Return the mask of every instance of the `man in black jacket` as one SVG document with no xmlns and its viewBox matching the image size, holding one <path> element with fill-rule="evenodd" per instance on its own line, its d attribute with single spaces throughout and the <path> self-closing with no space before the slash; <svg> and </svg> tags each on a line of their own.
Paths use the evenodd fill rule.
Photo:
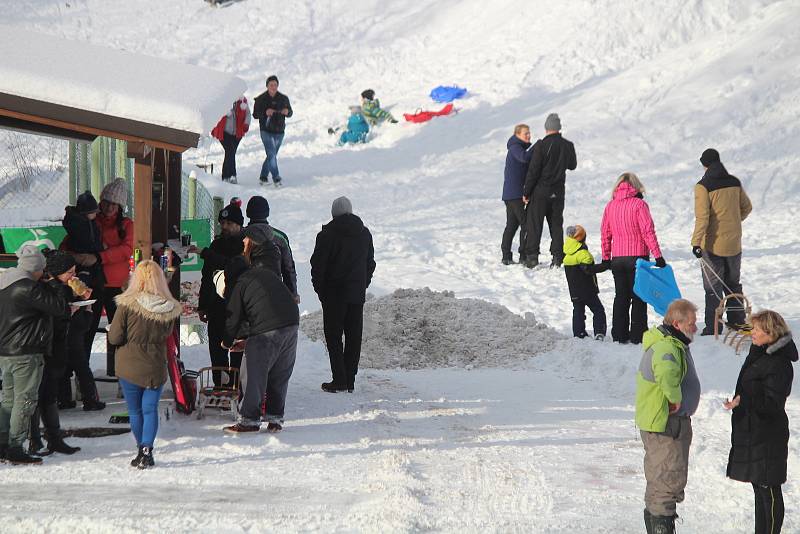
<svg viewBox="0 0 800 534">
<path fill-rule="evenodd" d="M 566 170 L 573 170 L 577 167 L 576 155 L 573 143 L 562 137 L 560 117 L 552 112 L 545 121 L 546 136 L 535 143 L 532 149 L 532 156 L 523 190 L 523 201 L 526 205 L 526 216 L 527 231 L 525 241 L 524 254 L 526 258 L 524 265 L 529 268 L 537 266 L 541 238 L 543 230 L 544 219 L 547 218 L 551 239 L 550 249 L 552 257 L 551 268 L 560 267 L 563 260 L 563 214 L 565 198 L 565 186 Z"/>
<path fill-rule="evenodd" d="M 325 392 L 352 391 L 360 357 L 364 307 L 366 289 L 370 284 L 376 265 L 374 259 L 372 236 L 359 217 L 352 213 L 352 205 L 347 197 L 340 197 L 333 201 L 331 213 L 334 220 L 323 226 L 317 237 L 314 251 L 310 260 L 312 283 L 322 305 L 325 338 L 330 360 L 333 381 L 320 385 Z"/>
<path fill-rule="evenodd" d="M 272 175 L 273 181 L 276 187 L 280 186 L 282 179 L 280 175 L 277 160 L 277 155 L 284 137 L 286 117 L 291 117 L 293 113 L 288 97 L 278 91 L 279 82 L 277 76 L 271 75 L 266 80 L 267 90 L 256 98 L 254 102 L 253 117 L 259 120 L 261 137 L 266 153 L 266 158 L 262 166 L 260 177 L 260 181 L 262 185 L 268 184 L 270 172 Z"/>
<path fill-rule="evenodd" d="M 268 221 L 270 211 L 270 207 L 266 198 L 259 196 L 255 196 L 250 198 L 247 205 L 246 212 L 249 221 L 248 228 L 260 226 L 264 228 L 265 232 L 271 234 L 273 243 L 280 253 L 280 269 L 276 272 L 282 279 L 284 283 L 295 298 L 295 302 L 299 303 L 300 299 L 298 294 L 295 265 L 287 234 L 271 226 Z"/>
<path fill-rule="evenodd" d="M 38 390 L 43 371 L 44 357 L 51 349 L 53 326 L 53 318 L 69 318 L 70 310 L 66 300 L 39 281 L 43 274 L 46 259 L 35 246 L 26 245 L 17 253 L 19 265 L 0 274 L 0 366 L 3 378 L 3 399 L 0 408 L 0 457 L 12 463 L 40 463 L 42 458 L 32 457 L 25 453 L 22 447 L 29 427 L 30 418 L 37 406 Z"/>
<path fill-rule="evenodd" d="M 227 317 L 223 347 L 230 349 L 244 346 L 246 377 L 239 421 L 235 425 L 224 428 L 227 433 L 257 432 L 260 428 L 263 401 L 265 393 L 267 397 L 266 414 L 269 432 L 275 433 L 282 429 L 288 383 L 295 363 L 299 318 L 298 307 L 288 289 L 272 271 L 259 266 L 248 266 L 244 258 L 234 258 L 226 271 L 238 271 L 236 284 L 229 292 L 226 287 L 227 303 Z M 248 234 L 251 230 L 245 229 L 245 255 L 250 246 Z"/>
<path fill-rule="evenodd" d="M 208 247 L 201 250 L 200 255 L 204 262 L 202 270 L 201 286 L 199 294 L 198 313 L 200 320 L 208 324 L 209 350 L 212 366 L 231 367 L 238 369 L 241 364 L 242 352 L 234 352 L 230 353 L 221 344 L 225 329 L 225 302 L 217 293 L 213 278 L 216 271 L 224 271 L 231 259 L 242 254 L 243 246 L 241 232 L 244 220 L 240 207 L 234 203 L 219 211 L 218 218 L 221 229 L 221 235 L 217 236 Z M 213 378 L 215 386 L 223 386 L 221 372 L 213 372 Z"/>
</svg>

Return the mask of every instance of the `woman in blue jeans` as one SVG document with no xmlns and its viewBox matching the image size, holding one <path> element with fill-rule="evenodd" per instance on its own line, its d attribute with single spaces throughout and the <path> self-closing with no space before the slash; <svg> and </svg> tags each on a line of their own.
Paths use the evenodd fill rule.
<svg viewBox="0 0 800 534">
<path fill-rule="evenodd" d="M 109 343 L 116 346 L 116 372 L 128 407 L 131 429 L 138 445 L 138 454 L 131 462 L 132 466 L 145 469 L 154 465 L 153 448 L 158 426 L 158 404 L 167 376 L 166 354 L 168 337 L 173 333 L 176 319 L 181 315 L 181 304 L 171 296 L 162 268 L 152 260 L 144 260 L 137 266 L 127 289 L 115 299 L 118 307 L 108 333 Z"/>
</svg>

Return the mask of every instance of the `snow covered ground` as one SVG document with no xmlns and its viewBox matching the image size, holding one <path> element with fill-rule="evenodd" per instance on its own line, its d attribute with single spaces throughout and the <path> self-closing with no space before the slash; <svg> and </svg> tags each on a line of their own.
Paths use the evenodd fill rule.
<svg viewBox="0 0 800 534">
<path fill-rule="evenodd" d="M 800 186 L 794 172 L 800 162 L 800 30 L 796 29 L 800 6 L 795 1 L 635 2 L 529 2 L 505 0 L 376 1 L 246 0 L 218 9 L 198 0 L 107 2 L 99 0 L 21 0 L 4 7 L 3 24 L 221 70 L 246 79 L 250 99 L 262 91 L 266 75 L 276 73 L 295 110 L 279 157 L 285 188 L 260 190 L 256 182 L 264 153 L 257 135 L 249 134 L 238 150 L 239 186 L 218 183 L 218 176 L 202 178 L 213 194 L 243 197 L 264 192 L 272 205 L 271 222 L 291 235 L 304 312 L 320 308 L 311 288 L 308 262 L 319 226 L 328 220 L 332 198 L 346 194 L 374 234 L 377 268 L 371 291 L 380 297 L 400 288 L 429 288 L 502 305 L 516 313 L 534 312 L 536 319 L 568 336 L 571 310 L 563 272 L 500 265 L 499 243 L 505 216 L 500 196 L 506 140 L 517 122 L 528 122 L 537 136 L 549 111 L 561 114 L 565 136 L 575 142 L 579 168 L 568 176 L 565 222 L 585 225 L 591 249 L 597 254 L 600 217 L 615 177 L 623 171 L 636 171 L 645 183 L 661 246 L 687 298 L 702 303 L 699 267 L 690 252 L 693 184 L 700 176 L 699 154 L 710 145 L 718 148 L 729 171 L 741 178 L 755 205 L 744 227 L 743 284 L 756 307 L 773 307 L 800 328 L 800 297 L 795 266 L 800 262 L 800 241 L 795 234 Z M 221 434 L 222 414 L 198 421 L 177 416 L 163 421 L 156 447 L 157 470 L 136 473 L 126 464 L 133 449 L 130 436 L 71 440 L 85 449 L 74 457 L 47 458 L 43 467 L 25 469 L 0 466 L 0 518 L 6 532 L 308 531 L 333 532 L 482 531 L 511 532 L 639 532 L 643 505 L 642 449 L 633 421 L 634 380 L 639 348 L 567 338 L 542 355 L 535 347 L 512 364 L 432 369 L 363 369 L 353 395 L 323 395 L 318 384 L 329 378 L 324 346 L 303 336 L 289 393 L 286 431 L 276 436 L 228 437 Z M 705 393 L 694 421 L 695 439 L 680 532 L 745 532 L 751 530 L 752 495 L 749 486 L 725 479 L 730 420 L 720 403 L 732 390 L 743 357 L 704 337 L 692 347 Z M 396 116 L 419 108 L 438 109 L 426 96 L 435 85 L 456 83 L 470 89 L 457 114 L 421 125 L 382 126 L 367 146 L 338 148 L 324 130 L 342 121 L 362 90 L 371 87 Z M 798 497 L 800 401 L 789 398 L 791 432 L 785 532 L 800 531 Z M 185 156 L 185 164 L 222 161 L 220 144 L 208 140 Z M 66 427 L 102 424 L 109 414 L 64 413 Z M 183 348 L 189 368 L 207 363 L 205 346 Z M 610 313 L 614 286 L 610 275 L 600 275 L 601 297 Z"/>
</svg>

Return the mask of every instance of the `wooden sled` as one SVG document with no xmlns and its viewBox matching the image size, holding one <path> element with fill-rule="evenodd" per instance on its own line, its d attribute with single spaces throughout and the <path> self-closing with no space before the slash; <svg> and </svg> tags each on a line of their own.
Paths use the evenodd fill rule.
<svg viewBox="0 0 800 534">
<path fill-rule="evenodd" d="M 738 293 L 732 293 L 723 297 L 715 311 L 714 332 L 715 339 L 722 337 L 722 342 L 734 348 L 737 355 L 744 349 L 748 349 L 751 343 L 752 327 L 751 317 L 752 307 L 750 301 L 745 295 Z M 720 325 L 723 321 L 722 318 L 726 311 L 727 305 L 729 300 L 733 300 L 731 309 L 744 311 L 745 317 L 745 324 L 738 328 L 726 328 L 724 335 L 720 332 Z"/>
<path fill-rule="evenodd" d="M 201 368 L 198 372 L 198 379 L 199 385 L 198 389 L 197 418 L 202 420 L 206 407 L 214 407 L 222 410 L 229 409 L 235 421 L 238 417 L 239 383 L 239 369 L 231 367 L 214 366 Z M 227 375 L 228 386 L 215 386 L 213 380 L 213 372 L 218 372 L 223 373 L 223 376 Z"/>
</svg>

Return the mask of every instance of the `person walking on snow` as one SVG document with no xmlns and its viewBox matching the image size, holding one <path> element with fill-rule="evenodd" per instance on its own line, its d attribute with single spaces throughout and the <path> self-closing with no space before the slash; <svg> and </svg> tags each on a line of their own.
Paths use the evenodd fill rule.
<svg viewBox="0 0 800 534">
<path fill-rule="evenodd" d="M 633 291 L 637 258 L 649 259 L 649 253 L 655 255 L 657 267 L 665 267 L 666 263 L 661 253 L 649 207 L 643 199 L 645 188 L 635 173 L 623 173 L 617 180 L 612 191 L 612 200 L 606 205 L 601 222 L 601 246 L 603 263 L 610 266 L 613 274 L 615 286 L 611 334 L 614 341 L 621 343 L 641 343 L 643 333 L 647 330 L 647 305 Z"/>
<path fill-rule="evenodd" d="M 381 123 L 387 120 L 392 124 L 396 124 L 398 121 L 393 117 L 391 113 L 381 108 L 379 99 L 375 98 L 375 91 L 371 89 L 366 89 L 361 94 L 361 112 L 368 123 L 373 126 Z"/>
<path fill-rule="evenodd" d="M 69 320 L 70 310 L 65 299 L 40 281 L 44 273 L 45 258 L 37 248 L 31 245 L 25 245 L 17 252 L 18 260 L 17 266 L 0 273 L 0 369 L 3 381 L 3 397 L 0 406 L 0 458 L 13 464 L 41 463 L 41 458 L 29 456 L 23 449 L 23 443 L 29 430 L 30 418 L 38 405 L 38 389 L 43 375 L 44 357 L 50 350 L 53 330 L 53 318 Z"/>
<path fill-rule="evenodd" d="M 637 373 L 635 422 L 639 428 L 645 452 L 644 467 L 646 482 L 644 520 L 648 534 L 671 534 L 675 533 L 676 503 L 683 502 L 688 476 L 688 462 L 692 436 L 691 417 L 698 407 L 701 390 L 700 383 L 689 347 L 696 332 L 696 305 L 684 299 L 675 299 L 668 308 L 662 324 L 651 329 L 644 335 L 644 353 Z"/>
<path fill-rule="evenodd" d="M 738 377 L 733 399 L 725 402 L 724 407 L 732 411 L 731 420 L 731 447 L 727 469 L 727 476 L 734 480 L 751 483 L 755 494 L 755 533 L 780 533 L 784 517 L 784 504 L 781 486 L 787 479 L 787 469 L 789 426 L 785 406 L 793 381 L 793 362 L 798 361 L 798 351 L 786 322 L 777 312 L 765 310 L 752 315 L 752 345 Z"/>
<path fill-rule="evenodd" d="M 224 159 L 222 169 L 222 181 L 237 184 L 236 159 L 236 151 L 241 140 L 249 129 L 251 120 L 250 115 L 250 109 L 246 97 L 243 96 L 234 102 L 227 114 L 223 116 L 210 134 L 221 142 L 224 150 Z"/>
<path fill-rule="evenodd" d="M 752 211 L 752 205 L 738 178 L 730 175 L 722 164 L 717 150 L 710 148 L 702 153 L 700 161 L 705 169 L 704 177 L 695 185 L 695 226 L 691 241 L 693 255 L 700 259 L 705 293 L 705 326 L 700 335 L 710 335 L 714 333 L 715 312 L 723 295 L 742 292 L 740 277 L 742 249 L 742 223 Z M 733 328 L 739 327 L 746 322 L 743 304 L 733 299 L 728 302 L 727 316 L 728 324 Z"/>
<path fill-rule="evenodd" d="M 259 120 L 261 137 L 266 153 L 266 158 L 263 164 L 259 178 L 262 185 L 267 185 L 270 173 L 276 187 L 281 185 L 282 178 L 279 171 L 277 159 L 278 152 L 284 138 L 285 128 L 285 119 L 292 116 L 293 112 L 288 97 L 278 91 L 279 82 L 277 76 L 271 74 L 266 81 L 267 90 L 258 96 L 254 102 L 253 117 Z"/>
<path fill-rule="evenodd" d="M 601 264 L 597 265 L 585 242 L 586 238 L 585 229 L 579 225 L 567 227 L 564 248 L 564 269 L 573 306 L 573 317 L 572 322 L 573 336 L 579 338 L 588 337 L 585 327 L 585 308 L 589 307 L 593 315 L 593 327 L 594 339 L 603 340 L 606 334 L 606 317 L 604 308 L 598 296 L 599 292 L 596 274 L 607 270 L 609 266 Z"/>
<path fill-rule="evenodd" d="M 546 136 L 535 143 L 523 190 L 523 201 L 527 206 L 527 224 L 524 253 L 526 259 L 525 266 L 531 269 L 537 265 L 544 220 L 547 219 L 551 240 L 550 252 L 552 257 L 550 268 L 560 267 L 563 259 L 563 214 L 565 198 L 565 188 L 566 170 L 575 170 L 577 165 L 575 149 L 573 143 L 562 137 L 560 117 L 555 113 L 550 113 L 546 119 L 545 124 Z"/>
<path fill-rule="evenodd" d="M 514 264 L 511 250 L 512 242 L 518 228 L 520 229 L 519 244 L 519 262 L 524 264 L 526 260 L 523 250 L 525 242 L 526 227 L 525 218 L 526 214 L 523 199 L 523 188 L 532 154 L 531 147 L 531 134 L 529 126 L 525 124 L 517 124 L 514 129 L 514 133 L 507 142 L 507 153 L 504 171 L 504 179 L 502 197 L 506 207 L 506 223 L 501 242 L 502 265 Z"/>
<path fill-rule="evenodd" d="M 360 358 L 363 322 L 363 312 L 366 290 L 370 283 L 376 266 L 374 259 L 372 236 L 359 217 L 353 214 L 352 205 L 348 197 L 339 197 L 332 202 L 332 221 L 322 227 L 317 236 L 314 251 L 310 259 L 312 284 L 322 304 L 324 333 L 331 366 L 332 380 L 320 385 L 325 392 L 353 391 Z"/>
</svg>

